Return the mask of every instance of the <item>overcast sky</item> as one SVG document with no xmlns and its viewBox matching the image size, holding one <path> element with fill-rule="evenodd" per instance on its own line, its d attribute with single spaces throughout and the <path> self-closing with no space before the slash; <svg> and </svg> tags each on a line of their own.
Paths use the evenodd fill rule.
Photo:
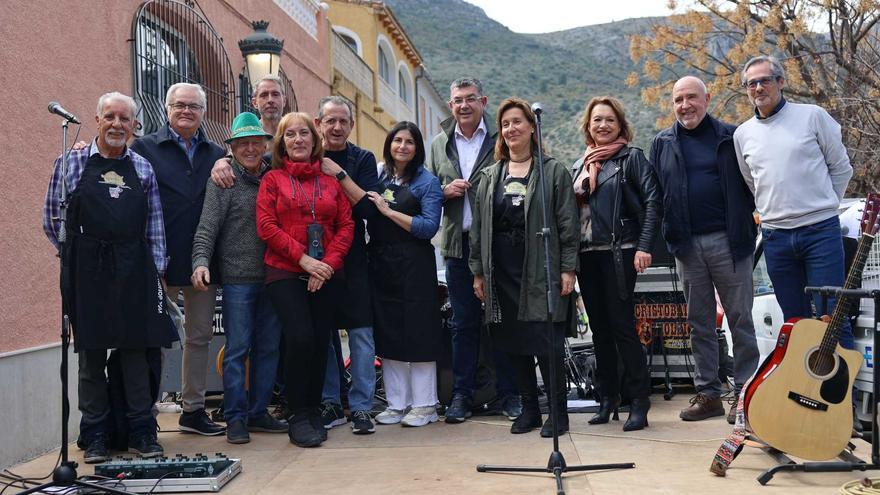
<svg viewBox="0 0 880 495">
<path fill-rule="evenodd" d="M 490 0 L 464 0 L 484 9 L 487 15 L 515 32 L 528 33 L 541 33 L 557 31 L 588 25 L 606 23 L 630 18 L 668 15 L 667 0 Z"/>
</svg>

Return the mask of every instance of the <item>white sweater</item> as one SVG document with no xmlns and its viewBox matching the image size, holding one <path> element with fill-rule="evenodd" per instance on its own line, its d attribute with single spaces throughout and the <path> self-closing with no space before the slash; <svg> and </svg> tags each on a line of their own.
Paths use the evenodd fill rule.
<svg viewBox="0 0 880 495">
<path fill-rule="evenodd" d="M 755 202 L 763 226 L 770 228 L 790 229 L 811 225 L 837 215 L 837 210 L 853 171 L 845 148 L 842 143 L 840 125 L 823 109 L 815 105 L 787 102 L 777 114 L 765 119 L 752 118 L 740 125 L 734 133 L 734 145 L 741 173 L 755 197 Z"/>
</svg>

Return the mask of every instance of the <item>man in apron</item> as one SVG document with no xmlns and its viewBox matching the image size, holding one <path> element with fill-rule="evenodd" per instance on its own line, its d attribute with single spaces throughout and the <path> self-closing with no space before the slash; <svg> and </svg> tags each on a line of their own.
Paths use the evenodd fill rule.
<svg viewBox="0 0 880 495">
<path fill-rule="evenodd" d="M 165 234 L 157 184 L 151 164 L 126 146 L 136 126 L 134 99 L 114 91 L 99 98 L 96 115 L 97 136 L 91 145 L 70 153 L 67 174 L 62 179 L 61 158 L 56 159 L 43 213 L 44 230 L 56 248 L 64 250 L 61 283 L 64 308 L 70 319 L 79 366 L 78 377 L 79 409 L 82 413 L 80 442 L 85 448 L 84 460 L 89 464 L 109 460 L 108 441 L 110 407 L 105 369 L 108 349 L 117 349 L 124 383 L 125 413 L 129 430 L 128 451 L 147 457 L 162 456 L 163 450 L 156 437 L 157 426 L 151 411 L 153 400 L 150 390 L 147 349 L 169 345 L 177 338 L 165 306 L 165 291 L 161 281 L 166 267 Z M 60 187 L 64 179 L 69 193 L 64 245 L 60 245 Z"/>
</svg>

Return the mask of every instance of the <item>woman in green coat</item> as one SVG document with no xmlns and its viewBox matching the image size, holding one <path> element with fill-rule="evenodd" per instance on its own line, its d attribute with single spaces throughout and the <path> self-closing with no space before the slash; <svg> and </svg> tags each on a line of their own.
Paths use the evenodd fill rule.
<svg viewBox="0 0 880 495">
<path fill-rule="evenodd" d="M 497 123 L 502 138 L 496 141 L 495 155 L 496 163 L 484 170 L 478 187 L 471 230 L 469 264 L 474 276 L 474 292 L 485 304 L 485 322 L 489 324 L 494 346 L 510 355 L 518 387 L 522 396 L 523 414 L 512 424 L 511 433 L 525 433 L 543 425 L 538 403 L 537 379 L 534 364 L 536 356 L 543 377 L 547 380 L 551 363 L 556 366 L 558 402 L 550 407 L 559 407 L 557 430 L 562 433 L 568 430 L 565 376 L 562 369 L 562 345 L 574 306 L 571 294 L 575 283 L 579 232 L 575 198 L 568 169 L 550 157 L 544 156 L 544 176 L 549 209 L 551 290 L 558 294 L 553 314 L 553 327 L 556 334 L 556 348 L 551 353 L 547 321 L 548 314 L 543 240 L 537 236 L 543 225 L 543 213 L 537 165 L 537 138 L 535 134 L 535 116 L 527 102 L 518 98 L 508 98 L 501 103 L 497 113 Z M 553 436 L 549 418 L 540 431 L 543 437 Z"/>
</svg>

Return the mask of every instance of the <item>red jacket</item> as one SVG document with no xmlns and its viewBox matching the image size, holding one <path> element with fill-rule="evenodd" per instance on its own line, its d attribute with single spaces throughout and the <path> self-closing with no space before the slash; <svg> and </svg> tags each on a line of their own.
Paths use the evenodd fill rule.
<svg viewBox="0 0 880 495">
<path fill-rule="evenodd" d="M 272 169 L 262 178 L 256 202 L 257 234 L 267 245 L 264 260 L 265 264 L 272 267 L 293 272 L 306 273 L 298 263 L 302 255 L 307 253 L 307 226 L 313 222 L 310 207 L 316 176 L 318 181 L 318 187 L 314 194 L 316 220 L 324 227 L 323 244 L 325 253 L 322 261 L 328 264 L 336 271 L 343 269 L 343 261 L 353 240 L 354 226 L 350 204 L 337 180 L 322 173 L 319 162 L 304 163 L 285 160 L 285 169 Z"/>
</svg>

